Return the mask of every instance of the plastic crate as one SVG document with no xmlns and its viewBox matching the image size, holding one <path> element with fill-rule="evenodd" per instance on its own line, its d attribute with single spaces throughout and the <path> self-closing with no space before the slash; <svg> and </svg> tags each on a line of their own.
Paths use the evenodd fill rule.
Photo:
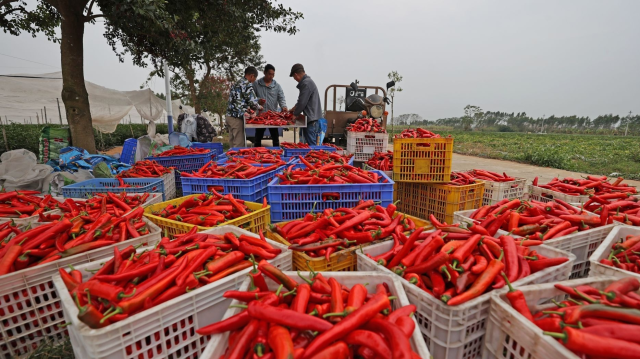
<svg viewBox="0 0 640 359">
<path fill-rule="evenodd" d="M 198 142 L 192 142 L 191 146 L 189 147 L 194 148 L 201 148 L 208 149 L 214 151 L 215 151 L 218 156 L 222 155 L 224 152 L 223 148 L 223 144 L 219 142 L 208 142 L 204 143 Z"/>
<path fill-rule="evenodd" d="M 503 199 L 522 199 L 525 193 L 525 189 L 527 178 L 517 178 L 513 181 L 505 182 L 485 181 L 485 189 L 483 197 L 483 205 L 492 205 L 497 203 Z"/>
<path fill-rule="evenodd" d="M 262 209 L 262 203 L 245 202 L 246 206 L 254 212 L 248 214 L 226 222 L 216 227 L 227 225 L 237 226 L 253 233 L 259 233 L 259 231 L 266 229 L 271 222 L 270 211 L 270 205 Z M 167 219 L 153 214 L 158 212 L 170 205 L 179 205 L 190 197 L 197 195 L 183 197 L 153 205 L 145 208 L 144 215 L 151 221 L 160 227 L 163 231 L 172 236 L 178 234 L 186 233 L 194 227 L 193 225 Z M 215 227 L 204 227 L 198 226 L 198 232 L 204 231 Z"/>
<path fill-rule="evenodd" d="M 135 155 L 137 148 L 137 139 L 133 138 L 129 138 L 124 141 L 119 161 L 126 164 L 133 165 L 135 162 Z"/>
<path fill-rule="evenodd" d="M 161 240 L 160 228 L 143 218 L 149 227 L 151 233 L 137 238 L 72 256 L 49 263 L 0 276 L 0 315 L 2 319 L 0 327 L 0 357 L 5 358 L 17 357 L 35 350 L 40 342 L 47 337 L 52 337 L 58 340 L 66 336 L 67 329 L 57 326 L 66 323 L 60 301 L 60 297 L 55 290 L 52 280 L 52 276 L 58 273 L 58 268 L 67 268 L 71 265 L 76 266 L 91 262 L 98 262 L 113 256 L 113 248 L 117 247 L 121 250 L 131 245 L 146 244 L 155 244 Z"/>
<path fill-rule="evenodd" d="M 393 142 L 394 163 L 393 172 L 394 181 L 401 182 L 438 183 L 449 182 L 450 180 L 453 151 L 453 138 L 415 138 L 399 139 L 395 138 Z"/>
<path fill-rule="evenodd" d="M 327 261 L 325 257 L 311 257 L 302 252 L 292 251 L 293 270 L 307 271 L 310 267 L 313 271 L 357 271 L 357 262 L 356 251 L 361 247 L 357 246 L 336 252 L 330 256 L 330 261 Z M 266 237 L 289 247 L 290 243 L 276 232 L 269 229 L 266 234 Z M 428 230 L 432 229 L 432 225 L 428 221 L 410 216 L 406 216 L 414 221 L 417 227 L 424 227 Z M 362 247 L 381 242 L 387 239 L 385 239 L 362 245 Z M 284 222 L 279 224 L 281 226 L 289 222 Z M 399 212 L 398 215 L 404 215 Z"/>
<path fill-rule="evenodd" d="M 167 173 L 163 175 L 160 177 L 163 181 L 164 185 L 164 200 L 170 200 L 176 198 L 176 190 L 175 173 L 175 169 L 171 169 L 171 173 Z"/>
<path fill-rule="evenodd" d="M 599 247 L 616 227 L 617 225 L 613 224 L 587 230 L 553 239 L 544 241 L 544 244 L 550 247 L 557 248 L 565 251 L 570 252 L 576 256 L 569 279 L 581 278 L 588 277 L 590 270 L 590 258 Z M 455 213 L 454 223 L 471 222 L 470 216 L 474 210 L 462 211 Z M 514 238 L 519 238 L 519 236 L 513 235 Z"/>
<path fill-rule="evenodd" d="M 101 178 L 99 179 L 92 179 L 69 185 L 63 187 L 62 190 L 64 198 L 88 198 L 97 193 L 120 193 L 124 192 L 129 193 L 157 193 L 162 194 L 164 199 L 164 184 L 162 179 L 158 178 L 129 178 L 123 179 L 124 183 L 133 187 L 120 188 L 120 182 L 116 179 L 109 179 Z"/>
<path fill-rule="evenodd" d="M 146 160 L 153 160 L 165 167 L 171 167 L 175 169 L 175 183 L 177 194 L 182 191 L 181 186 L 181 181 L 180 172 L 185 171 L 197 171 L 210 161 L 216 160 L 217 156 L 216 151 L 211 151 L 207 153 L 191 155 L 179 156 L 157 157 L 147 157 Z"/>
<path fill-rule="evenodd" d="M 362 169 L 369 171 L 378 171 L 380 170 L 376 169 L 370 166 L 366 163 L 363 163 L 362 165 Z M 379 171 L 386 175 L 390 178 L 394 177 L 393 176 L 393 172 L 391 171 Z"/>
<path fill-rule="evenodd" d="M 574 354 L 555 339 L 543 334 L 542 330 L 525 318 L 511 307 L 504 293 L 495 293 L 491 298 L 489 319 L 487 325 L 487 332 L 483 349 L 482 359 L 553 359 L 559 358 L 570 359 L 580 359 L 580 357 Z M 555 288 L 553 284 L 538 284 L 518 287 L 523 293 L 530 309 L 537 311 L 545 309 L 552 305 L 551 300 L 563 301 L 567 299 L 568 295 Z M 573 287 L 581 285 L 591 285 L 597 289 L 604 290 L 606 286 L 615 281 L 613 277 L 596 277 L 562 282 L 561 284 Z"/>
<path fill-rule="evenodd" d="M 378 272 L 346 273 L 339 273 L 335 272 L 322 274 L 327 278 L 334 278 L 340 283 L 349 287 L 358 284 L 368 283 L 366 286 L 369 293 L 375 292 L 376 285 L 383 283 L 387 284 L 391 295 L 399 297 L 397 300 L 392 301 L 393 310 L 410 304 L 401 284 L 396 279 L 389 275 L 382 275 Z M 210 341 L 202 355 L 201 358 L 206 359 L 217 359 L 223 356 L 227 347 L 229 332 L 226 332 L 212 336 Z M 421 358 L 429 359 L 431 356 L 427 347 L 416 325 L 415 329 L 410 340 L 413 351 Z M 238 308 L 229 308 L 225 313 L 223 319 L 228 318 L 241 312 L 244 309 Z M 287 275 L 299 283 L 303 283 L 303 281 L 296 272 L 286 272 Z M 277 289 L 278 285 L 269 278 L 265 278 L 271 291 Z M 247 291 L 250 284 L 249 279 L 246 278 L 240 289 L 242 291 Z M 309 278 L 310 272 L 302 272 L 301 275 Z M 231 305 L 244 304 L 234 300 Z"/>
<path fill-rule="evenodd" d="M 415 315 L 428 347 L 434 358 L 460 359 L 469 359 L 479 357 L 482 349 L 488 319 L 491 293 L 486 293 L 458 306 L 449 306 L 397 275 L 403 286 L 411 304 L 416 305 L 417 309 Z M 568 257 L 569 261 L 557 266 L 545 269 L 514 282 L 515 286 L 519 288 L 524 284 L 553 283 L 567 279 L 575 256 L 567 252 L 545 246 L 538 246 L 534 249 L 546 257 Z M 358 271 L 379 271 L 389 274 L 396 275 L 383 266 L 379 265 L 365 254 L 375 256 L 389 251 L 393 246 L 392 241 L 363 248 L 364 253 L 358 252 Z"/>
<path fill-rule="evenodd" d="M 578 203 L 582 204 L 587 202 L 589 199 L 589 195 L 569 195 L 564 193 L 546 189 L 539 187 L 531 185 L 527 185 L 524 198 L 538 201 L 543 202 L 550 202 L 557 198 L 568 203 Z"/>
<path fill-rule="evenodd" d="M 609 233 L 605 239 L 591 256 L 589 259 L 590 267 L 589 277 L 609 276 L 613 277 L 622 278 L 632 276 L 640 279 L 640 274 L 599 263 L 600 260 L 608 258 L 611 252 L 613 244 L 625 239 L 629 235 L 640 236 L 640 227 L 629 226 L 625 225 L 621 225 L 613 228 Z"/>
<path fill-rule="evenodd" d="M 354 154 L 355 161 L 366 161 L 376 152 L 386 152 L 388 148 L 388 133 L 358 132 L 347 132 L 347 153 Z"/>
<path fill-rule="evenodd" d="M 288 158 L 300 156 L 304 156 L 313 150 L 319 150 L 331 152 L 336 152 L 336 149 L 332 147 L 326 146 L 310 146 L 310 148 L 282 148 L 284 152 L 283 156 Z"/>
<path fill-rule="evenodd" d="M 276 173 L 283 173 L 284 165 L 271 171 L 249 179 L 211 178 L 182 177 L 182 191 L 184 196 L 212 192 L 210 188 L 215 189 L 218 193 L 225 194 L 232 194 L 235 198 L 253 202 L 262 202 L 263 198 L 267 196 L 267 186 L 274 178 Z M 254 164 L 254 166 L 261 167 L 269 167 L 274 164 Z"/>
<path fill-rule="evenodd" d="M 398 210 L 405 213 L 421 218 L 428 218 L 429 214 L 433 214 L 438 220 L 453 223 L 455 212 L 463 210 L 476 209 L 482 206 L 484 187 L 484 182 L 476 181 L 479 183 L 463 186 L 458 186 L 435 184 L 430 184 L 403 182 L 396 182 L 396 189 L 395 196 L 398 201 Z"/>
<path fill-rule="evenodd" d="M 207 285 L 103 328 L 91 329 L 77 319 L 78 309 L 58 274 L 53 280 L 57 293 L 61 299 L 64 312 L 64 320 L 71 324 L 68 328 L 73 349 L 76 358 L 113 359 L 163 358 L 196 358 L 203 352 L 210 336 L 201 336 L 195 333 L 195 329 L 220 321 L 231 301 L 222 296 L 228 290 L 237 290 L 245 280 L 250 269 L 250 267 L 218 281 L 213 285 Z M 282 253 L 269 262 L 282 270 L 291 270 L 291 253 L 283 246 L 271 241 L 272 245 L 282 249 Z M 223 226 L 206 231 L 205 233 L 220 234 L 230 232 L 238 235 L 243 234 L 256 237 L 256 235 L 233 226 Z M 75 268 L 82 272 L 85 280 L 93 275 L 85 269 L 95 269 L 96 265 L 86 265 Z"/>
<path fill-rule="evenodd" d="M 350 208 L 356 206 L 360 200 L 372 200 L 378 202 L 384 207 L 393 202 L 393 181 L 382 172 L 377 171 L 382 180 L 386 179 L 388 183 L 366 184 L 346 184 L 338 185 L 334 184 L 322 185 L 279 185 L 280 179 L 276 177 L 268 184 L 268 202 L 271 206 L 271 215 L 274 222 L 288 221 L 304 217 L 309 212 L 313 209 L 318 212 L 328 208 L 336 209 L 342 207 Z M 322 201 L 322 193 L 340 193 L 340 200 Z"/>
</svg>

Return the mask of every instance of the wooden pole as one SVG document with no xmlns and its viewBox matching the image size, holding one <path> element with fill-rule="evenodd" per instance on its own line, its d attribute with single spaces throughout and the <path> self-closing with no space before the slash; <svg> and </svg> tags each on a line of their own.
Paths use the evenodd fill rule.
<svg viewBox="0 0 640 359">
<path fill-rule="evenodd" d="M 47 114 L 46 110 L 46 106 L 44 106 L 44 114 L 45 122 L 48 122 Z"/>
<path fill-rule="evenodd" d="M 42 119 L 44 125 L 45 124 L 46 126 L 46 121 L 44 120 L 44 116 L 43 111 L 41 108 L 40 118 Z"/>
<path fill-rule="evenodd" d="M 38 113 L 36 112 L 37 125 L 39 126 L 40 124 Z"/>
</svg>

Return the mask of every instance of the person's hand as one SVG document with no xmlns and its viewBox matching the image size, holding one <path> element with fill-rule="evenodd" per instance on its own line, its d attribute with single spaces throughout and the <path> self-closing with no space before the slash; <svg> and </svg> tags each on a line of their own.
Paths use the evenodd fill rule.
<svg viewBox="0 0 640 359">
<path fill-rule="evenodd" d="M 282 110 L 283 112 L 287 112 L 288 110 L 288 108 L 287 107 L 283 107 Z"/>
<path fill-rule="evenodd" d="M 292 113 L 295 111 L 295 110 L 295 106 L 288 111 Z"/>
<path fill-rule="evenodd" d="M 260 105 L 264 105 L 266 103 L 266 99 L 264 99 L 260 98 L 259 100 L 258 98 L 258 102 Z"/>
</svg>

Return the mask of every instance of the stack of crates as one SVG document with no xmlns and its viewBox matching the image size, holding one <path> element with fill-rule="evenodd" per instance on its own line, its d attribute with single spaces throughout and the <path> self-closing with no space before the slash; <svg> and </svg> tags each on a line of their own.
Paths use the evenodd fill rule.
<svg viewBox="0 0 640 359">
<path fill-rule="evenodd" d="M 394 139 L 393 166 L 393 179 L 396 184 L 394 200 L 400 201 L 397 205 L 398 210 L 409 215 L 421 218 L 428 218 L 429 214 L 433 214 L 438 220 L 453 223 L 454 212 L 463 210 L 479 208 L 483 203 L 484 183 L 480 181 L 472 185 L 460 186 L 448 185 L 451 175 L 453 148 L 453 138 L 405 138 L 403 139 Z"/>
</svg>

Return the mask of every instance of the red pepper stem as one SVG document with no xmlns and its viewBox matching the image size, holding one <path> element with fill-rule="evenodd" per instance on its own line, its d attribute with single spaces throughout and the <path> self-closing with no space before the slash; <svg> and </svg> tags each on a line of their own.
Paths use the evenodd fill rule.
<svg viewBox="0 0 640 359">
<path fill-rule="evenodd" d="M 509 289 L 509 292 L 514 292 L 516 291 L 513 287 L 511 283 L 508 279 L 504 271 L 500 273 L 501 275 L 504 279 Z"/>
<path fill-rule="evenodd" d="M 565 304 L 561 304 L 563 303 L 558 302 L 554 299 L 550 300 L 557 306 L 561 308 L 568 306 Z"/>
<path fill-rule="evenodd" d="M 277 296 L 279 296 L 284 286 L 282 283 L 278 288 L 275 294 Z"/>
<path fill-rule="evenodd" d="M 565 313 L 564 312 L 554 311 L 542 311 L 543 314 L 555 314 L 560 316 L 564 316 Z"/>
<path fill-rule="evenodd" d="M 247 309 L 248 307 L 247 305 L 241 304 L 237 304 L 233 305 L 230 305 L 229 308 L 240 308 Z"/>
<path fill-rule="evenodd" d="M 567 339 L 567 334 L 565 333 L 560 333 L 543 331 L 543 334 L 546 335 L 559 339 L 562 339 L 563 341 Z"/>
<path fill-rule="evenodd" d="M 128 295 L 123 292 L 119 293 L 118 295 L 118 299 L 121 300 L 123 298 L 128 298 L 134 296 L 136 292 L 137 288 L 134 288 L 132 292 L 129 294 Z M 87 293 L 88 295 L 90 294 L 88 293 Z"/>
<path fill-rule="evenodd" d="M 349 314 L 347 312 L 346 310 L 342 312 L 330 313 L 328 313 L 323 315 L 323 318 L 332 317 L 336 316 L 343 317 Z"/>
<path fill-rule="evenodd" d="M 313 283 L 312 281 L 306 278 L 301 274 L 300 270 L 297 270 L 298 276 L 310 285 L 314 284 Z"/>
</svg>

